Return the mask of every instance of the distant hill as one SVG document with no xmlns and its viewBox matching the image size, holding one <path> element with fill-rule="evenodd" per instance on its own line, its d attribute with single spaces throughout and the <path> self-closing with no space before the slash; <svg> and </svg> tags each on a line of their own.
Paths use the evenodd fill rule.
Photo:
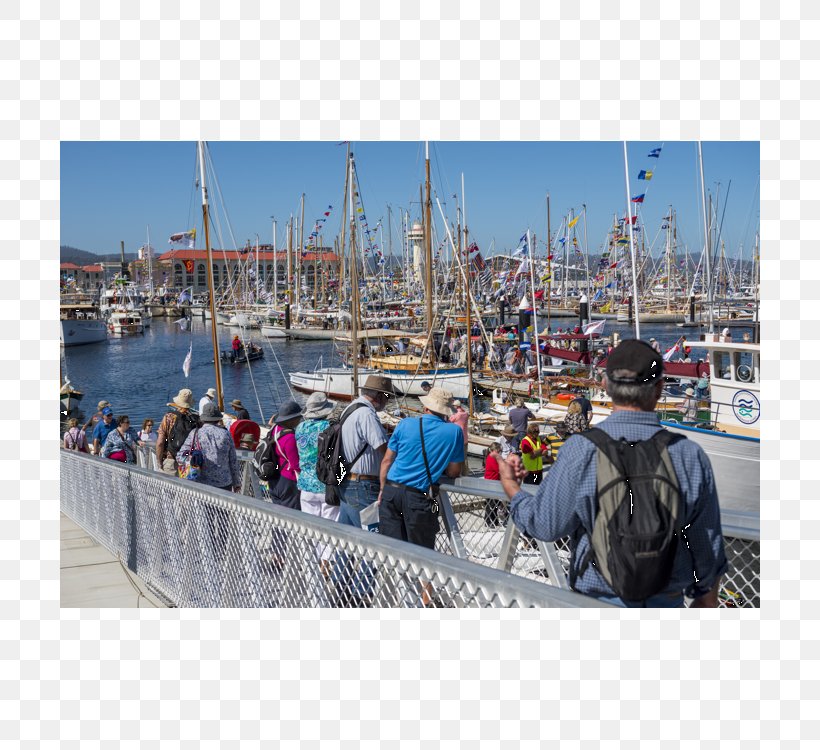
<svg viewBox="0 0 820 750">
<path fill-rule="evenodd" d="M 64 246 L 60 245 L 60 263 L 73 263 L 81 266 L 104 262 L 119 262 L 121 258 L 119 253 L 97 254 L 69 246 Z M 125 252 L 125 259 L 127 263 L 136 260 L 137 254 Z"/>
</svg>

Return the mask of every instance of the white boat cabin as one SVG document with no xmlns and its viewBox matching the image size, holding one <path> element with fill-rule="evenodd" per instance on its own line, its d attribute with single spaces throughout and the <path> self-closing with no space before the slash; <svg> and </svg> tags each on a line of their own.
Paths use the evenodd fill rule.
<svg viewBox="0 0 820 750">
<path fill-rule="evenodd" d="M 734 342 L 723 337 L 714 336 L 714 340 L 691 342 L 691 346 L 703 347 L 709 352 L 711 409 L 713 422 L 717 428 L 735 434 L 759 438 L 760 428 L 760 344 Z"/>
</svg>

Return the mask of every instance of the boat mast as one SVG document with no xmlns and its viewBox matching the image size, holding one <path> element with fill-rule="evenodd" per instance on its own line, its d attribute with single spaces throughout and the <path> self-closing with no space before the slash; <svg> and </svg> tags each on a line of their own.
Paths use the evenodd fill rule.
<svg viewBox="0 0 820 750">
<path fill-rule="evenodd" d="M 471 416 L 474 410 L 473 391 L 472 385 L 473 373 L 472 363 L 471 304 L 470 264 L 468 238 L 466 207 L 466 201 L 464 183 L 464 175 L 462 172 L 461 177 L 462 200 L 463 236 L 464 258 L 465 264 L 466 310 L 467 341 L 468 345 L 467 356 L 468 388 L 468 412 Z"/>
<path fill-rule="evenodd" d="M 301 297 L 302 289 L 301 284 L 303 252 L 304 220 L 304 204 L 305 194 L 301 193 L 301 205 L 299 225 L 299 237 L 297 255 L 296 297 L 297 307 L 297 317 L 301 304 Z"/>
<path fill-rule="evenodd" d="M 153 279 L 152 260 L 152 252 L 150 242 L 150 228 L 147 224 L 146 228 L 147 244 L 146 251 L 148 258 L 149 291 L 149 301 L 153 301 L 154 291 Z"/>
<path fill-rule="evenodd" d="M 706 285 L 707 303 L 708 307 L 709 333 L 714 333 L 714 323 L 711 270 L 710 230 L 706 212 L 705 186 L 703 168 L 702 143 L 698 140 L 698 157 L 700 173 L 702 200 L 702 206 L 705 235 L 705 253 L 704 284 Z"/>
<path fill-rule="evenodd" d="M 538 338 L 537 308 L 535 296 L 535 253 L 537 242 L 535 235 L 530 238 L 530 232 L 528 228 L 527 233 L 527 244 L 529 251 L 532 302 L 533 308 L 533 341 L 536 351 L 537 380 L 538 384 L 539 406 L 543 398 L 541 376 L 541 360 L 539 343 Z"/>
<path fill-rule="evenodd" d="M 350 265 L 351 287 L 351 346 L 353 365 L 352 399 L 358 398 L 359 393 L 358 376 L 358 355 L 359 351 L 358 338 L 359 299 L 358 278 L 358 263 L 355 250 L 355 231 L 354 194 L 355 187 L 353 179 L 354 171 L 354 155 L 349 152 L 348 166 L 349 170 L 348 183 L 350 234 Z"/>
<path fill-rule="evenodd" d="M 550 195 L 548 192 L 547 197 L 547 223 L 548 237 L 547 244 L 548 248 L 547 259 L 547 273 L 548 277 L 547 282 L 547 333 L 551 333 L 551 296 L 552 274 L 551 266 L 552 254 L 552 245 L 550 219 Z"/>
<path fill-rule="evenodd" d="M 432 267 L 432 244 L 431 221 L 431 188 L 430 175 L 429 142 L 425 141 L 425 174 L 426 198 L 424 206 L 425 210 L 424 231 L 425 253 L 425 286 L 428 339 L 432 348 L 432 333 L 434 325 L 433 312 L 432 282 L 433 278 Z"/>
<path fill-rule="evenodd" d="M 290 330 L 291 324 L 291 305 L 293 301 L 293 290 L 292 292 L 293 276 L 292 237 L 292 225 L 293 217 L 292 213 L 287 224 L 286 261 L 287 288 L 286 293 L 285 316 L 285 328 Z"/>
<path fill-rule="evenodd" d="M 666 258 L 667 262 L 666 275 L 666 312 L 670 314 L 671 308 L 671 301 L 670 297 L 671 293 L 671 259 L 670 255 L 671 251 L 671 234 L 672 212 L 672 207 L 670 204 L 669 209 L 668 221 L 666 223 Z"/>
<path fill-rule="evenodd" d="M 198 146 L 200 169 L 200 177 L 202 197 L 202 207 L 206 252 L 206 265 L 209 295 L 209 303 L 211 315 L 211 335 L 214 358 L 217 398 L 218 410 L 223 411 L 223 394 L 220 359 L 218 346 L 217 319 L 215 308 L 215 294 L 213 278 L 213 269 L 212 252 L 210 242 L 209 211 L 208 196 L 206 182 L 205 153 L 205 141 L 199 141 Z"/>
<path fill-rule="evenodd" d="M 640 340 L 639 301 L 634 234 L 633 230 L 631 200 L 628 164 L 627 146 L 625 141 L 623 142 L 626 188 L 627 223 L 629 228 L 630 250 L 632 269 L 632 291 L 635 337 Z"/>
<path fill-rule="evenodd" d="M 338 243 L 339 249 L 340 267 L 337 288 L 337 303 L 338 311 L 337 315 L 340 316 L 343 304 L 345 300 L 346 280 L 348 273 L 345 252 L 345 246 L 346 236 L 344 218 L 344 208 L 348 200 L 349 191 L 351 190 L 350 183 L 350 166 L 351 148 L 348 141 L 345 163 L 345 186 L 342 204 L 341 217 L 340 239 Z"/>
<path fill-rule="evenodd" d="M 272 265 L 273 269 L 273 307 L 275 313 L 278 307 L 278 266 L 276 256 L 276 221 L 274 217 L 272 217 L 272 230 L 273 250 L 272 257 L 273 261 Z"/>
</svg>

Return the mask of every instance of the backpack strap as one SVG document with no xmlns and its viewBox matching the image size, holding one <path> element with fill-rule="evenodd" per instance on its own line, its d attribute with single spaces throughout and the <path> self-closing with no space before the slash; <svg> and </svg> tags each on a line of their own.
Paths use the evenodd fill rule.
<svg viewBox="0 0 820 750">
<path fill-rule="evenodd" d="M 340 454 L 344 454 L 343 447 L 343 438 L 341 430 L 344 423 L 349 416 L 359 408 L 364 408 L 366 405 L 362 403 L 354 403 L 345 408 L 343 411 L 339 421 L 339 428 Z M 364 444 L 353 460 L 349 462 L 349 467 L 352 467 L 362 456 L 368 447 L 368 443 L 364 439 Z"/>
<path fill-rule="evenodd" d="M 419 418 L 421 447 L 424 464 L 428 479 L 428 486 L 432 488 L 433 484 L 430 471 L 426 452 L 425 447 L 423 431 L 423 418 Z"/>
</svg>

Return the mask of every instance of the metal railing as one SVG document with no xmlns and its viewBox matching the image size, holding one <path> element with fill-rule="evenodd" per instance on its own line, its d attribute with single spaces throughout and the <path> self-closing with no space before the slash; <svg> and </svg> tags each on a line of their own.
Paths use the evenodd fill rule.
<svg viewBox="0 0 820 750">
<path fill-rule="evenodd" d="M 60 509 L 144 580 L 152 590 L 172 605 L 190 607 L 421 607 L 557 607 L 602 606 L 599 602 L 578 594 L 396 540 L 390 539 L 251 497 L 259 488 L 245 463 L 242 494 L 230 493 L 140 467 L 102 459 L 61 449 Z M 150 451 L 141 451 L 140 461 L 152 461 Z"/>
<path fill-rule="evenodd" d="M 441 528 L 436 540 L 436 550 L 441 553 L 567 591 L 570 551 L 568 539 L 548 544 L 522 535 L 514 525 L 508 522 L 508 500 L 499 483 L 477 478 L 460 478 L 452 485 L 442 485 Z M 723 580 L 719 594 L 720 605 L 728 607 L 760 607 L 760 539 L 758 514 L 722 511 L 721 518 L 729 569 Z M 271 509 L 267 492 L 254 475 L 250 465 L 251 453 L 238 451 L 243 468 L 241 494 L 263 501 L 262 508 Z M 155 470 L 157 466 L 153 452 L 146 448 L 138 456 L 141 466 Z M 522 490 L 535 493 L 536 487 L 524 485 Z M 186 487 L 192 483 L 172 479 Z M 372 534 L 370 540 L 383 539 Z"/>
<path fill-rule="evenodd" d="M 499 482 L 460 478 L 454 484 L 441 486 L 448 502 L 443 503 L 444 530 L 437 539 L 437 549 L 477 563 L 550 584 L 567 590 L 570 555 L 569 539 L 563 539 L 550 544 L 525 537 L 507 518 L 508 499 Z M 760 607 L 760 523 L 758 514 L 722 511 L 721 520 L 729 569 L 723 579 L 719 593 L 720 607 Z M 537 488 L 524 485 L 522 489 L 534 493 Z"/>
</svg>

